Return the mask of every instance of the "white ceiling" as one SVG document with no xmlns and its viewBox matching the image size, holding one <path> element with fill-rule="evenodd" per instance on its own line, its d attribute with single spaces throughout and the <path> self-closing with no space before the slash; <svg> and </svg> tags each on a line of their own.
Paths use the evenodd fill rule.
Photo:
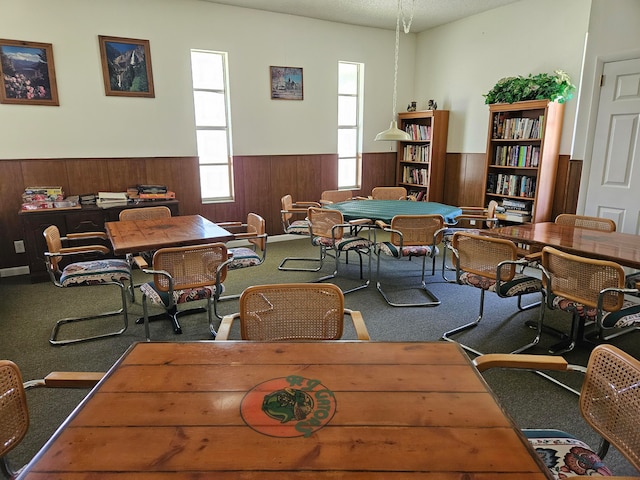
<svg viewBox="0 0 640 480">
<path fill-rule="evenodd" d="M 342 23 L 395 30 L 398 5 L 398 0 L 202 0 L 216 3 L 312 18 Z M 414 17 L 410 31 L 416 33 L 469 16 L 473 15 L 512 3 L 521 0 L 400 0 L 407 23 L 413 8 Z"/>
</svg>

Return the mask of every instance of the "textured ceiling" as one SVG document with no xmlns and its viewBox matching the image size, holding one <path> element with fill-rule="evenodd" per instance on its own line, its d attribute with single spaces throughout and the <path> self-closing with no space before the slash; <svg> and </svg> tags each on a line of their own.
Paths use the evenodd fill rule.
<svg viewBox="0 0 640 480">
<path fill-rule="evenodd" d="M 210 2 L 300 16 L 342 23 L 395 30 L 398 0 L 202 0 Z M 402 9 L 408 22 L 412 8 L 414 15 L 411 31 L 415 33 L 518 1 L 521 0 L 401 0 Z"/>
</svg>

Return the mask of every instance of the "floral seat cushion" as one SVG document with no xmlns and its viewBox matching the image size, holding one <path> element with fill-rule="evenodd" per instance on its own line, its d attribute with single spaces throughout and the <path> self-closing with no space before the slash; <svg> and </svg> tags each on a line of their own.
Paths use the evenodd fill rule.
<svg viewBox="0 0 640 480">
<path fill-rule="evenodd" d="M 365 238 L 354 236 L 345 236 L 336 243 L 335 248 L 340 251 L 345 251 L 359 249 L 365 249 L 371 247 L 371 242 Z M 311 243 L 315 246 L 322 246 L 330 248 L 334 248 L 334 243 L 332 239 L 327 237 L 314 237 Z"/>
<path fill-rule="evenodd" d="M 540 292 L 542 286 L 540 280 L 523 274 L 516 274 L 513 279 L 507 282 L 501 282 L 498 290 L 496 280 L 492 279 L 468 272 L 464 272 L 460 277 L 461 283 L 497 293 L 501 296 L 508 297 L 531 293 Z"/>
<path fill-rule="evenodd" d="M 290 224 L 285 233 L 291 234 L 302 235 L 309 235 L 309 222 L 306 220 L 296 220 Z"/>
<path fill-rule="evenodd" d="M 433 248 L 432 246 L 404 246 L 401 251 L 399 247 L 390 242 L 382 242 L 378 244 L 378 253 L 382 253 L 396 258 L 412 256 L 433 256 L 437 255 L 439 251 L 437 247 Z"/>
<path fill-rule="evenodd" d="M 580 476 L 612 476 L 611 472 L 601 459 L 587 444 L 567 433 L 559 430 L 545 430 L 523 429 L 524 434 L 540 458 L 556 479 Z"/>
<path fill-rule="evenodd" d="M 613 312 L 606 312 L 603 314 L 602 323 L 605 328 L 623 328 L 636 325 L 640 325 L 640 304 L 629 299 L 625 299 L 620 310 Z M 575 312 L 587 321 L 596 321 L 597 309 L 588 307 L 580 303 L 569 300 L 561 296 L 555 296 L 552 301 L 553 307 L 571 313 Z"/>
<path fill-rule="evenodd" d="M 216 292 L 216 285 L 182 290 L 175 290 L 173 293 L 173 301 L 176 305 L 188 302 L 202 300 L 212 298 Z M 153 281 L 140 286 L 140 290 L 152 303 L 166 307 L 170 306 L 170 297 L 168 292 L 159 291 L 156 287 Z M 224 292 L 224 287 L 221 283 L 219 290 L 220 295 Z"/>
<path fill-rule="evenodd" d="M 249 267 L 258 265 L 262 263 L 262 256 L 260 255 L 252 249 L 247 247 L 241 247 L 237 248 L 229 249 L 229 253 L 233 255 L 233 261 L 229 263 L 227 268 L 230 270 L 241 268 Z"/>
<path fill-rule="evenodd" d="M 73 263 L 64 268 L 59 281 L 62 286 L 90 285 L 116 281 L 121 282 L 129 281 L 131 278 L 131 272 L 129 264 L 126 260 L 116 259 L 103 259 L 97 260 Z"/>
</svg>

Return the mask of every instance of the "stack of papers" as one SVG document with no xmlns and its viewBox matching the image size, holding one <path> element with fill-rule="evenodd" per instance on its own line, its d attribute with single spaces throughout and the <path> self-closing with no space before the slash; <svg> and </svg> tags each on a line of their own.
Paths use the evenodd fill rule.
<svg viewBox="0 0 640 480">
<path fill-rule="evenodd" d="M 126 206 L 128 199 L 126 192 L 98 192 L 98 198 L 96 202 L 97 205 L 102 208 L 107 208 L 117 206 Z"/>
</svg>

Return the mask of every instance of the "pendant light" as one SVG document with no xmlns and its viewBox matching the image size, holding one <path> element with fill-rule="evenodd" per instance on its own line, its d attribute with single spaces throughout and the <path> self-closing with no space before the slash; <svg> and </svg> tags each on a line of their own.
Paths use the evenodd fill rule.
<svg viewBox="0 0 640 480">
<path fill-rule="evenodd" d="M 375 141 L 411 141 L 411 136 L 406 132 L 399 129 L 398 130 L 396 116 L 397 92 L 397 79 L 399 50 L 400 22 L 401 12 L 402 14 L 403 26 L 405 34 L 409 32 L 413 17 L 414 7 L 413 9 L 414 3 L 412 4 L 411 16 L 407 25 L 405 22 L 404 15 L 402 12 L 402 0 L 398 0 L 395 39 L 394 72 L 393 97 L 393 114 L 391 123 L 389 129 L 376 134 Z"/>
</svg>

